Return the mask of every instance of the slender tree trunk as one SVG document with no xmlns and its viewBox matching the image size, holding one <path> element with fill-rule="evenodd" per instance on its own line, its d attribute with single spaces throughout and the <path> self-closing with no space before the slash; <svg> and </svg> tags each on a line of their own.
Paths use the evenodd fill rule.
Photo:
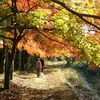
<svg viewBox="0 0 100 100">
<path fill-rule="evenodd" d="M 21 60 L 22 58 L 21 63 L 21 71 L 24 71 L 25 69 L 25 64 L 24 57 L 28 55 L 24 55 L 24 52 L 22 52 Z"/>
<path fill-rule="evenodd" d="M 31 62 L 30 55 L 27 60 L 27 71 L 31 70 L 30 69 Z"/>
<path fill-rule="evenodd" d="M 0 74 L 4 73 L 3 72 L 4 64 L 4 47 L 0 52 L 0 58 L 1 56 L 0 61 Z"/>
<path fill-rule="evenodd" d="M 5 69 L 5 73 L 4 84 L 4 88 L 7 89 L 8 89 L 7 83 L 8 84 L 9 84 L 9 80 L 8 82 L 9 78 L 8 75 L 9 77 L 9 71 L 10 73 L 9 69 L 8 64 L 9 66 L 9 59 L 10 55 L 8 51 L 6 54 Z"/>
<path fill-rule="evenodd" d="M 20 51 L 19 52 L 19 70 L 22 70 L 21 65 L 22 67 L 22 55 Z"/>
<path fill-rule="evenodd" d="M 12 65 L 10 75 L 10 80 L 14 79 L 13 78 L 13 74 L 14 66 L 14 60 L 13 58 Z"/>
<path fill-rule="evenodd" d="M 2 55 L 1 55 L 1 62 L 0 62 L 0 72 L 1 74 L 3 73 L 4 67 L 5 66 L 5 57 L 6 57 L 6 53 L 7 53 L 7 46 L 4 45 L 4 43 L 3 43 Z M 4 42 L 4 41 L 3 41 Z"/>
<path fill-rule="evenodd" d="M 23 52 L 20 52 L 19 50 L 19 69 L 20 71 L 24 71 L 24 62 L 23 59 L 24 61 L 23 56 Z M 26 55 L 25 54 L 25 56 L 26 56 Z"/>
<path fill-rule="evenodd" d="M 14 71 L 17 71 L 19 67 L 19 58 L 18 54 L 19 56 L 19 51 L 17 49 L 16 52 L 14 60 Z"/>
</svg>

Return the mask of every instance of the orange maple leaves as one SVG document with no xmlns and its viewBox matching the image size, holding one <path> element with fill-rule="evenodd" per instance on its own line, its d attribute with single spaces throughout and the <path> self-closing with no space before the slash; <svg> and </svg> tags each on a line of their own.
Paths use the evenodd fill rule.
<svg viewBox="0 0 100 100">
<path fill-rule="evenodd" d="M 27 12 L 28 11 L 35 9 L 41 0 L 16 0 L 17 9 L 23 11 Z M 12 0 L 9 0 L 9 4 L 12 5 Z"/>
<path fill-rule="evenodd" d="M 49 35 L 49 38 L 45 36 L 49 34 L 45 33 L 42 34 L 36 31 L 31 30 L 33 31 L 28 31 L 25 37 L 19 42 L 18 47 L 19 50 L 25 50 L 31 55 L 36 54 L 41 56 L 42 57 L 56 56 L 60 56 L 67 53 L 69 53 L 71 52 L 67 49 L 69 48 L 66 48 L 63 44 L 59 44 L 61 43 L 56 41 L 58 41 L 57 38 L 52 35 Z M 53 40 L 54 38 L 54 42 Z"/>
</svg>

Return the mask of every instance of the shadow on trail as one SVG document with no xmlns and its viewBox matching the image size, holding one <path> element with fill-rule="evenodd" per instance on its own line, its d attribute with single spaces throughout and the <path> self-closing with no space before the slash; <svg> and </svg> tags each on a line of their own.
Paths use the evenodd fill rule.
<svg viewBox="0 0 100 100">
<path fill-rule="evenodd" d="M 73 100 L 74 97 L 74 100 L 78 100 L 77 96 L 76 98 L 75 95 L 68 94 L 68 91 L 64 90 L 57 90 L 55 87 L 54 89 L 46 90 L 39 90 L 35 89 L 31 90 L 33 91 L 33 94 L 31 94 L 35 96 L 34 97 L 30 99 L 37 100 Z M 35 94 L 34 92 L 35 90 Z"/>
<path fill-rule="evenodd" d="M 16 84 L 12 83 L 10 84 L 10 88 L 9 90 L 5 90 L 2 88 L 0 88 L 0 100 L 79 100 L 75 94 L 74 95 L 73 91 L 71 91 L 70 87 L 67 86 L 67 90 L 65 89 L 60 89 L 56 87 L 57 88 L 47 89 L 49 90 L 45 89 L 30 88 L 26 86 L 19 86 Z"/>
<path fill-rule="evenodd" d="M 1 98 L 1 94 L 0 96 L 1 100 L 79 100 L 75 95 L 74 96 L 72 90 L 71 92 L 69 86 L 67 91 L 64 89 L 60 90 L 59 88 L 48 89 L 50 90 L 43 89 L 39 90 L 41 89 L 32 88 L 24 87 L 18 87 L 17 84 L 11 84 L 11 89 L 3 92 L 2 95 L 3 96 L 5 96 Z"/>
<path fill-rule="evenodd" d="M 52 75 L 53 74 L 52 73 L 57 71 L 57 69 L 61 68 L 62 65 L 60 64 L 58 65 L 49 65 L 44 68 L 44 75 L 47 75 L 43 78 L 40 78 L 41 81 L 37 82 L 34 82 L 38 80 L 37 77 L 35 80 L 34 75 L 37 75 L 36 74 L 37 73 L 33 72 L 34 74 L 33 76 L 27 76 L 27 74 L 21 76 L 21 75 L 16 76 L 19 77 L 23 79 L 23 78 L 26 80 L 22 81 L 24 82 L 23 84 L 20 84 L 14 83 L 14 81 L 10 83 L 10 89 L 8 90 L 2 90 L 1 88 L 2 92 L 0 90 L 0 100 L 79 100 L 78 98 L 67 84 L 66 87 L 62 85 L 62 84 L 58 87 L 56 82 L 55 83 L 54 77 L 57 80 L 59 79 L 59 75 L 58 78 Z M 42 87 L 41 89 L 37 87 L 34 86 L 37 84 L 42 85 L 41 83 L 44 81 L 41 79 L 47 79 L 46 82 L 45 82 L 42 84 L 46 84 L 46 83 L 50 78 L 51 77 L 51 80 L 51 81 L 48 82 L 49 84 L 50 85 L 46 85 L 49 87 L 53 85 L 55 86 L 51 88 L 44 88 Z M 32 87 L 28 87 L 28 85 L 24 86 L 24 84 L 25 82 L 28 83 L 25 81 L 33 82 L 33 87 L 31 88 Z M 21 83 L 22 80 L 20 78 L 19 82 Z M 25 79 L 25 76 L 26 78 L 30 78 L 28 79 L 30 80 Z M 35 81 L 31 81 L 31 77 L 33 80 Z M 51 82 L 54 81 L 53 82 L 53 84 L 50 83 Z M 49 74 L 51 75 L 53 76 L 48 76 L 50 75 Z M 16 79 L 18 79 L 17 77 Z M 53 77 L 53 79 L 52 81 L 52 79 Z M 58 82 L 60 81 L 57 81 Z M 44 86 L 46 87 L 45 85 Z"/>
</svg>

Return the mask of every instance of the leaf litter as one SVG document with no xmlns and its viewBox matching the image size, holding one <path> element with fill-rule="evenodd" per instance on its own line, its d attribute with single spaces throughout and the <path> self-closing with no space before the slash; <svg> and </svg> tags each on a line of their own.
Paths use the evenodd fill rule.
<svg viewBox="0 0 100 100">
<path fill-rule="evenodd" d="M 34 73 L 29 73 L 25 74 L 27 73 L 21 75 L 17 74 L 14 73 L 13 78 L 13 80 L 11 80 L 10 85 L 10 89 L 8 90 L 4 90 L 0 92 L 0 100 L 79 100 L 79 98 L 77 96 L 69 86 L 66 82 L 66 81 L 63 75 L 61 70 L 58 68 L 50 68 L 48 66 L 44 71 L 44 75 L 41 75 L 41 77 L 37 78 L 36 73 L 36 71 L 32 72 Z M 3 83 L 3 79 L 0 79 L 0 83 Z M 47 73 L 48 69 L 49 68 L 49 73 L 48 71 Z M 89 100 L 87 99 L 85 98 L 85 100 Z"/>
</svg>

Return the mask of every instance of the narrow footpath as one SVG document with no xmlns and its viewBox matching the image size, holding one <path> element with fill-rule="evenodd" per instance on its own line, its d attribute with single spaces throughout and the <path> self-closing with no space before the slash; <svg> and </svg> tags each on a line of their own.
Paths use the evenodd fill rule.
<svg viewBox="0 0 100 100">
<path fill-rule="evenodd" d="M 29 74 L 26 73 L 26 75 L 19 75 L 15 74 L 14 77 L 13 83 L 19 85 L 17 86 L 22 87 L 23 90 L 21 90 L 22 92 L 21 91 L 22 100 L 79 100 L 79 99 L 75 93 L 74 95 L 74 93 L 71 88 L 70 88 L 68 84 L 66 84 L 66 80 L 65 80 L 63 75 L 61 69 L 50 66 L 46 67 L 44 71 L 44 75 L 41 75 L 41 77 L 37 78 L 36 73 L 36 71 L 33 72 L 35 73 Z"/>
</svg>

